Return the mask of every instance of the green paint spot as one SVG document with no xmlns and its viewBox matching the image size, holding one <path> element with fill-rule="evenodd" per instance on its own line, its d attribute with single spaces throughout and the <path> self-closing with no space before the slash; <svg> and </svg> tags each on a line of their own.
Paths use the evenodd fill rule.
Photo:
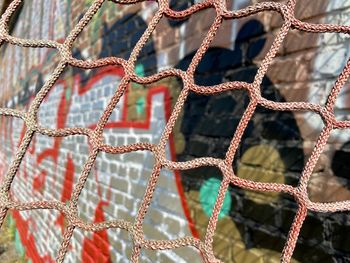
<svg viewBox="0 0 350 263">
<path fill-rule="evenodd" d="M 94 0 L 85 0 L 85 5 L 88 6 L 92 5 L 93 1 Z"/>
<path fill-rule="evenodd" d="M 20 256 L 23 257 L 25 256 L 25 249 L 21 242 L 20 236 L 18 230 L 16 230 L 15 233 L 15 247 Z"/>
<path fill-rule="evenodd" d="M 132 84 L 131 84 L 133 89 L 143 89 L 144 87 L 144 86 L 138 83 L 133 82 Z"/>
<path fill-rule="evenodd" d="M 66 101 L 69 101 L 71 94 L 71 89 L 69 86 L 66 90 L 65 94 L 66 98 Z"/>
<path fill-rule="evenodd" d="M 8 224 L 11 230 L 14 230 L 15 228 L 15 221 L 11 215 L 9 215 L 8 220 Z"/>
<path fill-rule="evenodd" d="M 145 76 L 144 66 L 141 64 L 137 64 L 135 70 L 136 75 L 143 77 Z"/>
<path fill-rule="evenodd" d="M 219 179 L 214 178 L 210 178 L 210 179 L 204 182 L 200 189 L 199 196 L 200 202 L 203 209 L 206 215 L 211 216 L 216 200 L 220 186 L 221 182 Z M 228 191 L 226 194 L 224 198 L 224 201 L 219 214 L 219 219 L 223 218 L 225 216 L 229 213 L 231 206 L 232 199 Z"/>
<path fill-rule="evenodd" d="M 137 100 L 136 105 L 136 111 L 138 115 L 140 115 L 144 113 L 145 109 L 145 103 L 146 105 L 145 98 L 143 97 L 141 97 Z"/>
</svg>

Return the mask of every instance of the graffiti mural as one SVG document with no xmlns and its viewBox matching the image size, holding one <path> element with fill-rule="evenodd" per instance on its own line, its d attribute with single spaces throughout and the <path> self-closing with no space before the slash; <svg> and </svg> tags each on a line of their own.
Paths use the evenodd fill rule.
<svg viewBox="0 0 350 263">
<path fill-rule="evenodd" d="M 291 112 L 275 112 L 267 109 L 259 108 L 249 124 L 247 132 L 243 138 L 239 155 L 234 166 L 236 174 L 240 177 L 257 181 L 295 184 L 295 179 L 286 176 L 286 172 L 292 170 L 301 171 L 303 163 L 302 139 L 297 125 Z M 184 161 L 196 157 L 202 157 L 206 156 L 223 158 L 241 117 L 249 101 L 248 94 L 244 91 L 232 91 L 224 94 L 209 96 L 190 94 L 185 104 L 181 131 L 185 137 L 186 146 L 183 152 L 177 156 L 179 160 Z M 265 38 L 254 39 L 264 34 L 263 25 L 257 20 L 251 20 L 242 26 L 238 33 L 233 50 L 221 48 L 211 47 L 201 61 L 195 73 L 195 82 L 200 85 L 208 86 L 234 80 L 252 82 L 257 70 L 252 61 L 261 51 L 265 43 Z M 182 172 L 182 181 L 187 200 L 190 204 L 191 216 L 197 219 L 195 223 L 199 226 L 200 231 L 204 231 L 215 202 L 222 175 L 218 169 L 205 168 Z M 227 193 L 219 218 L 224 221 L 217 230 L 223 237 L 218 237 L 213 246 L 221 247 L 219 256 L 226 262 L 241 262 L 242 258 L 254 262 L 268 256 L 272 260 L 276 260 L 280 257 L 278 252 L 268 252 L 264 250 L 248 250 L 244 252 L 246 246 L 236 225 L 236 204 L 231 196 L 236 196 L 239 190 L 231 188 L 231 194 Z M 260 204 L 270 204 L 278 200 L 279 196 L 275 193 L 264 194 L 246 191 L 243 195 L 250 201 L 250 206 L 254 206 L 269 217 L 274 211 L 267 206 L 260 206 Z M 267 77 L 262 83 L 262 92 L 264 97 L 278 102 L 285 101 Z M 179 68 L 186 69 L 195 53 L 193 53 L 185 57 L 179 64 Z M 238 240 L 237 246 L 232 245 L 231 241 L 226 241 L 228 228 L 232 238 Z M 295 141 L 292 145 L 286 146 L 289 140 Z M 262 168 L 252 170 L 251 166 Z"/>
<path fill-rule="evenodd" d="M 296 210 L 295 200 L 285 194 L 252 192 L 230 186 L 223 203 L 214 240 L 214 253 L 225 262 L 278 262 L 287 235 Z M 307 114 L 301 117 L 293 111 L 278 112 L 259 107 L 248 125 L 235 157 L 233 169 L 239 177 L 256 181 L 282 183 L 296 185 L 310 150 L 310 131 L 319 131 L 320 123 Z M 150 239 L 172 239 L 185 236 L 204 237 L 220 184 L 222 176 L 219 170 L 207 167 L 184 171 L 163 170 L 143 226 L 146 237 Z M 168 143 L 167 158 L 175 161 L 185 161 L 204 156 L 223 158 L 249 100 L 248 94 L 242 89 L 209 96 L 190 93 Z M 79 200 L 79 216 L 90 222 L 99 222 L 116 218 L 134 221 L 155 159 L 151 152 L 140 152 L 116 155 L 100 153 Z M 65 202 L 69 200 L 90 149 L 88 140 L 83 136 L 71 136 L 64 138 L 51 138 L 36 134 L 13 185 L 13 197 L 22 200 L 56 199 Z M 195 73 L 195 83 L 208 87 L 222 82 L 235 81 L 252 82 L 259 67 L 259 58 L 265 55 L 278 24 L 270 14 L 264 13 L 237 21 L 228 21 L 201 61 Z M 76 127 L 95 127 L 105 107 L 117 88 L 124 73 L 121 67 L 110 66 L 92 70 L 82 70 L 71 66 L 66 69 L 41 106 L 38 117 L 41 125 L 53 128 Z M 150 85 L 130 83 L 126 92 L 114 110 L 104 130 L 105 143 L 115 146 L 142 142 L 157 143 L 183 85 L 176 77 L 163 79 Z M 146 28 L 157 5 L 149 2 L 127 7 L 107 1 L 74 45 L 73 57 L 85 60 L 92 58 L 114 56 L 127 58 Z M 211 10 L 204 10 L 193 17 L 182 20 L 168 20 L 160 24 L 138 57 L 136 71 L 139 76 L 149 76 L 171 66 L 186 70 L 211 22 Z M 57 54 L 54 50 L 15 48 L 9 45 L 1 53 L 0 80 L 2 84 L 1 105 L 25 110 L 42 86 L 55 63 Z M 24 5 L 13 35 L 24 37 L 62 40 L 93 1 L 37 1 Z M 29 212 L 12 212 L 18 231 L 18 246 L 31 262 L 54 262 L 66 225 L 64 216 L 58 213 L 38 211 Z M 333 233 L 337 229 L 348 230 L 340 223 L 348 221 L 346 215 L 335 218 L 310 213 L 302 229 L 293 262 L 347 262 L 350 250 L 343 238 Z M 81 231 L 76 229 L 67 256 L 67 262 L 128 262 L 132 240 L 124 231 L 106 230 L 94 233 Z M 323 193 L 337 192 L 336 198 L 347 199 L 349 192 L 347 159 L 350 151 L 348 134 L 334 134 L 334 141 L 315 175 L 314 185 L 310 186 L 310 196 L 319 201 L 327 201 Z M 327 36 L 313 38 L 309 45 L 324 45 L 326 49 L 319 51 L 311 63 L 314 79 L 307 85 L 321 87 L 320 93 L 302 92 L 302 97 L 318 101 L 331 85 L 328 77 L 339 69 L 329 62 L 330 57 L 339 60 L 348 55 L 347 39 L 335 40 Z M 292 56 L 304 56 L 303 52 L 292 51 L 295 45 L 306 46 L 307 39 L 296 44 L 288 40 L 275 66 L 278 72 L 273 71 L 264 78 L 261 88 L 263 97 L 278 102 L 293 101 L 293 96 L 284 87 L 301 83 L 281 83 L 279 78 L 288 77 L 290 72 L 283 74 L 284 52 Z M 0 178 L 7 168 L 25 131 L 23 122 L 1 119 Z M 173 251 L 142 251 L 142 261 L 147 262 L 201 262 L 201 255 L 197 251 L 177 249 Z M 316 8 L 319 13 L 329 12 L 344 18 L 337 10 L 348 7 L 348 1 L 337 1 Z M 171 1 L 172 9 L 183 10 L 200 1 Z M 243 8 L 257 1 L 241 0 L 226 2 L 233 9 Z M 346 119 L 347 91 L 339 102 L 339 116 Z M 314 17 L 303 10 L 297 10 L 307 18 Z M 331 173 L 323 178 L 319 173 Z M 318 187 L 317 182 L 329 182 Z"/>
<path fill-rule="evenodd" d="M 84 126 L 93 128 L 97 121 L 108 100 L 114 92 L 123 74 L 122 68 L 107 67 L 102 69 L 87 73 L 82 70 L 68 69 L 61 78 L 45 100 L 39 112 L 39 122 L 46 127 L 56 128 Z M 37 136 L 33 143 L 30 155 L 25 158 L 24 163 L 35 163 L 33 176 L 27 178 L 26 183 L 31 190 L 20 196 L 28 200 L 45 197 L 49 195 L 64 202 L 69 200 L 79 170 L 83 163 L 83 159 L 70 151 L 72 143 L 79 146 L 79 155 L 87 154 L 86 141 L 78 136 L 68 140 L 61 138 L 46 138 L 42 136 Z M 160 83 L 148 88 L 135 84 L 130 84 L 127 94 L 123 97 L 117 110 L 106 127 L 106 139 L 111 142 L 119 140 L 122 134 L 124 139 L 123 144 L 128 144 L 143 140 L 155 143 L 161 135 L 159 127 L 164 126 L 172 106 L 172 98 L 176 98 L 179 92 Z M 105 217 L 105 210 L 112 210 L 114 217 L 125 216 L 130 220 L 136 216 L 137 207 L 142 197 L 142 185 L 138 186 L 138 180 L 130 193 L 125 187 L 120 187 L 120 182 L 132 183 L 132 178 L 127 178 L 117 170 L 124 168 L 124 161 L 112 160 L 105 157 L 97 161 L 94 177 L 87 183 L 97 184 L 97 204 L 92 203 L 86 208 L 83 200 L 82 209 L 93 210 L 92 218 L 86 217 L 94 222 L 104 221 Z M 106 230 L 91 235 L 81 236 L 82 242 L 73 240 L 68 259 L 76 261 L 80 254 L 85 262 L 94 262 L 96 249 L 105 251 L 101 255 L 100 262 L 109 262 L 113 259 L 117 261 L 127 257 L 122 250 L 110 255 L 109 251 L 113 243 Z M 141 17 L 134 15 L 128 15 L 111 26 L 104 25 L 104 36 L 102 40 L 101 57 L 114 55 L 129 56 L 120 47 L 119 42 L 111 42 L 111 35 L 128 30 L 132 30 L 126 36 L 126 41 L 130 47 L 136 44 L 139 37 L 131 37 L 134 28 L 138 27 L 139 34 L 145 30 L 146 26 Z M 168 193 L 172 200 L 175 211 L 167 209 L 164 221 L 175 220 L 180 226 L 178 233 L 166 237 L 171 239 L 180 235 L 190 235 L 191 231 L 182 207 L 175 181 L 176 174 L 165 174 L 164 183 L 168 186 L 172 185 L 173 197 Z M 34 80 L 29 78 L 23 81 L 26 93 L 21 92 L 15 100 L 25 107 L 30 103 L 32 96 L 42 85 L 42 75 L 33 73 Z M 53 261 L 59 245 L 59 237 L 49 251 L 43 254 L 38 250 L 28 252 L 26 256 L 34 262 Z M 128 173 L 136 173 L 140 177 L 151 170 L 150 154 L 134 157 L 133 163 L 134 171 Z M 156 68 L 156 60 L 154 56 L 150 58 L 149 54 L 155 53 L 153 48 L 150 44 L 145 56 L 141 54 L 141 62 L 138 66 L 138 73 L 142 75 Z M 35 224 L 35 220 L 29 215 L 24 217 L 18 212 L 13 214 L 18 224 L 22 225 L 21 239 L 26 241 L 26 237 Z M 46 226 L 48 232 L 56 228 L 54 235 L 58 237 L 62 235 L 65 224 L 64 217 L 60 215 L 48 215 L 44 218 L 53 223 Z M 123 194 L 133 204 L 126 206 L 121 205 L 117 208 L 109 200 Z M 44 236 L 33 233 L 29 242 L 40 248 L 47 241 Z M 96 199 L 92 188 L 90 192 L 83 192 L 81 197 L 85 200 Z M 24 165 L 19 176 L 24 176 L 30 173 L 30 167 Z M 74 55 L 82 59 L 81 52 L 77 49 Z M 54 183 L 58 192 L 51 193 L 51 187 Z M 175 148 L 171 146 L 168 155 L 170 159 Z M 99 183 L 99 177 L 107 178 L 107 182 Z M 110 167 L 106 170 L 101 164 L 109 163 Z M 106 171 L 116 175 L 112 178 L 107 176 Z M 23 241 L 23 246 L 29 249 L 29 243 Z M 160 210 L 163 204 L 159 204 L 155 209 Z M 62 171 L 62 177 L 54 175 Z M 141 196 L 135 192 L 136 188 L 141 192 Z M 28 87 L 36 82 L 34 89 Z M 132 102 L 137 107 L 129 107 Z M 117 132 L 109 133 L 110 128 Z M 142 165 L 146 160 L 149 166 Z M 20 187 L 15 181 L 15 187 Z M 159 228 L 159 235 L 163 232 Z M 52 109 L 58 110 L 53 113 Z M 144 179 L 143 184 L 148 180 Z M 24 126 L 21 133 L 23 135 Z"/>
<path fill-rule="evenodd" d="M 323 171 L 315 174 L 313 178 L 315 184 L 322 185 L 319 191 L 312 196 L 313 200 L 321 202 L 338 201 L 346 200 L 350 198 L 350 192 L 348 186 L 347 178 L 344 174 L 348 168 L 347 164 L 344 160 L 348 154 L 348 145 L 350 137 L 348 132 L 340 131 L 334 131 L 331 135 L 330 149 L 324 156 L 324 165 L 320 168 Z M 327 98 L 326 93 L 330 91 L 335 81 L 335 79 L 345 65 L 346 59 L 350 55 L 349 42 L 347 37 L 334 34 L 323 34 L 318 41 L 318 50 L 314 59 L 313 71 L 312 74 L 315 81 L 307 95 L 308 100 L 312 102 L 319 101 L 325 102 Z M 349 106 L 348 93 L 349 95 L 349 83 L 341 91 L 336 103 L 336 109 L 335 113 L 338 119 L 347 119 L 347 110 Z M 327 11 L 350 7 L 350 1 L 336 1 L 334 2 L 329 2 L 326 8 Z M 348 23 L 348 17 L 344 14 L 334 14 L 326 17 L 326 22 L 338 21 L 341 23 Z M 320 132 L 323 126 L 322 120 L 314 117 L 313 121 L 309 122 L 306 129 L 313 129 Z M 305 118 L 312 118 L 312 116 L 305 116 Z"/>
</svg>

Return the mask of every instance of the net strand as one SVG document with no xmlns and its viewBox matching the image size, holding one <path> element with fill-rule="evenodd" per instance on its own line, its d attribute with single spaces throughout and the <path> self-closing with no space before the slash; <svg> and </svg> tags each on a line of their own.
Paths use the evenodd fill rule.
<svg viewBox="0 0 350 263">
<path fill-rule="evenodd" d="M 296 0 L 290 0 L 284 3 L 266 2 L 255 4 L 239 10 L 227 10 L 226 0 L 208 0 L 197 3 L 185 10 L 175 11 L 171 9 L 167 0 L 158 0 L 158 10 L 132 51 L 128 60 L 116 57 L 109 57 L 86 61 L 77 59 L 72 56 L 72 48 L 77 38 L 106 0 L 95 0 L 84 15 L 62 43 L 53 40 L 27 39 L 11 36 L 8 32 L 8 24 L 12 16 L 23 0 L 14 0 L 9 6 L 0 19 L 0 46 L 6 43 L 22 47 L 41 48 L 53 48 L 59 50 L 60 60 L 56 68 L 35 97 L 27 111 L 5 108 L 0 109 L 0 116 L 23 119 L 26 127 L 26 132 L 3 180 L 0 190 L 0 227 L 3 223 L 9 209 L 21 211 L 36 209 L 53 209 L 62 212 L 68 222 L 56 260 L 63 263 L 75 228 L 91 231 L 99 231 L 112 228 L 128 230 L 133 242 L 131 262 L 138 262 L 143 249 L 161 250 L 189 246 L 198 248 L 205 262 L 222 262 L 214 256 L 212 244 L 219 213 L 230 184 L 249 190 L 268 192 L 278 192 L 290 194 L 297 200 L 298 208 L 287 238 L 281 257 L 281 263 L 290 262 L 300 230 L 309 210 L 320 212 L 333 212 L 350 210 L 350 201 L 323 203 L 312 202 L 308 197 L 307 186 L 313 170 L 327 142 L 332 130 L 350 128 L 350 121 L 338 121 L 334 114 L 334 107 L 338 94 L 348 79 L 350 72 L 350 59 L 333 86 L 325 106 L 306 102 L 273 102 L 262 97 L 260 88 L 263 78 L 282 44 L 285 37 L 291 29 L 314 33 L 350 33 L 350 26 L 330 24 L 317 24 L 300 21 L 294 16 Z M 284 184 L 256 182 L 236 177 L 232 167 L 235 154 L 244 132 L 258 105 L 275 111 L 310 111 L 320 115 L 325 125 L 318 139 L 313 151 L 302 172 L 298 186 L 294 187 Z M 166 168 L 172 170 L 185 170 L 205 166 L 215 166 L 219 168 L 223 176 L 214 208 L 208 224 L 204 241 L 190 236 L 171 240 L 147 240 L 142 229 L 144 219 L 156 188 L 161 169 Z M 208 95 L 241 88 L 249 93 L 250 101 L 237 127 L 224 159 L 204 157 L 184 162 L 178 162 L 166 159 L 166 146 L 177 119 L 190 92 Z M 98 223 L 84 222 L 78 215 L 77 205 L 80 194 L 100 152 L 119 154 L 143 150 L 153 152 L 156 161 L 141 204 L 134 222 L 115 220 Z M 224 19 L 237 19 L 266 11 L 278 12 L 284 21 L 270 48 L 262 62 L 252 83 L 235 81 L 207 87 L 194 84 L 194 75 L 197 67 L 210 45 Z M 63 137 L 75 135 L 83 135 L 88 137 L 91 148 L 88 159 L 84 165 L 69 202 L 65 203 L 55 200 L 28 202 L 18 202 L 9 195 L 12 183 L 33 137 L 37 133 L 53 137 Z M 122 67 L 125 73 L 116 91 L 95 128 L 73 128 L 51 129 L 40 126 L 37 115 L 41 104 L 68 65 L 85 69 L 92 69 L 110 65 Z M 171 76 L 180 77 L 184 86 L 178 98 L 158 144 L 138 143 L 128 145 L 112 146 L 105 144 L 103 140 L 103 131 L 113 110 L 119 102 L 129 83 L 133 81 L 142 84 L 149 84 Z M 215 8 L 216 16 L 213 23 L 186 71 L 171 68 L 147 77 L 136 76 L 135 66 L 138 56 L 155 29 L 161 18 L 165 16 L 172 19 L 182 19 L 207 8 Z M 135 0 L 112 0 L 118 4 L 135 4 L 143 1 Z"/>
</svg>

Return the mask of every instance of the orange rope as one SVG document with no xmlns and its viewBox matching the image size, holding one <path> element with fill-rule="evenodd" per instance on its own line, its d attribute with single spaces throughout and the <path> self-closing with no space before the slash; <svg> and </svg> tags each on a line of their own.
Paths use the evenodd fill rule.
<svg viewBox="0 0 350 263">
<path fill-rule="evenodd" d="M 11 17 L 22 0 L 14 0 L 0 19 L 0 46 L 6 42 L 17 46 L 37 48 L 47 47 L 58 49 L 61 61 L 31 103 L 28 112 L 5 108 L 0 110 L 0 115 L 24 119 L 27 128 L 19 148 L 0 188 L 0 226 L 2 225 L 8 210 L 54 209 L 63 213 L 68 223 L 56 261 L 63 262 L 75 227 L 94 232 L 110 228 L 120 228 L 129 231 L 133 241 L 132 262 L 138 262 L 142 248 L 158 250 L 189 246 L 197 248 L 203 256 L 206 262 L 221 262 L 214 256 L 212 244 L 219 213 L 229 184 L 256 191 L 281 192 L 293 195 L 298 204 L 298 209 L 281 256 L 281 263 L 290 262 L 300 230 L 308 210 L 323 212 L 332 212 L 350 210 L 350 201 L 326 203 L 314 203 L 308 198 L 307 187 L 308 181 L 332 130 L 350 128 L 350 121 L 337 121 L 334 114 L 334 105 L 340 90 L 350 75 L 350 59 L 333 86 L 325 106 L 303 102 L 273 102 L 262 97 L 260 88 L 262 80 L 289 30 L 293 28 L 303 31 L 316 33 L 333 32 L 350 34 L 350 26 L 326 24 L 315 24 L 303 22 L 294 17 L 296 0 L 290 0 L 285 3 L 264 2 L 235 11 L 227 11 L 226 0 L 208 0 L 195 4 L 186 10 L 176 11 L 170 9 L 168 0 L 157 0 L 159 8 L 127 60 L 115 57 L 111 57 L 90 61 L 78 60 L 72 56 L 72 46 L 77 37 L 99 9 L 105 0 L 95 0 L 86 13 L 70 33 L 63 43 L 47 40 L 24 39 L 11 36 L 8 32 L 8 24 Z M 304 167 L 298 187 L 283 184 L 255 182 L 237 177 L 234 173 L 232 167 L 234 156 L 249 121 L 258 105 L 277 111 L 311 111 L 320 115 L 324 123 L 324 128 L 319 137 L 311 156 Z M 161 169 L 184 170 L 203 166 L 216 166 L 221 170 L 223 178 L 217 199 L 209 222 L 204 240 L 188 237 L 171 240 L 146 240 L 142 228 L 142 223 L 152 198 Z M 237 128 L 224 159 L 200 158 L 185 162 L 177 162 L 166 159 L 166 145 L 181 110 L 190 91 L 200 94 L 211 94 L 236 89 L 245 89 L 249 94 L 250 102 Z M 86 223 L 78 216 L 77 207 L 78 199 L 99 152 L 108 151 L 108 153 L 119 154 L 138 150 L 147 150 L 153 152 L 156 161 L 142 202 L 134 222 L 127 222 L 123 220 L 116 220 L 99 223 Z M 284 22 L 271 47 L 258 70 L 253 83 L 239 82 L 230 82 L 210 87 L 197 86 L 194 82 L 194 73 L 201 59 L 207 50 L 221 24 L 224 19 L 236 19 L 264 11 L 275 11 L 281 15 Z M 57 137 L 76 135 L 84 135 L 88 137 L 92 148 L 68 204 L 57 201 L 19 202 L 12 200 L 9 194 L 12 182 L 31 141 L 35 133 Z M 48 129 L 39 125 L 37 119 L 38 110 L 43 100 L 68 65 L 88 69 L 111 65 L 123 67 L 125 74 L 120 83 L 118 88 L 94 129 L 80 128 Z M 105 145 L 102 136 L 103 130 L 111 114 L 131 81 L 143 84 L 148 84 L 170 76 L 175 76 L 182 79 L 184 87 L 179 96 L 161 137 L 160 141 L 157 145 L 142 143 L 114 147 Z M 135 72 L 135 63 L 140 52 L 162 17 L 177 18 L 184 18 L 206 8 L 213 8 L 216 12 L 216 17 L 209 31 L 192 60 L 187 70 L 168 69 L 148 77 L 138 77 Z M 117 4 L 134 4 L 142 0 L 112 0 Z"/>
</svg>

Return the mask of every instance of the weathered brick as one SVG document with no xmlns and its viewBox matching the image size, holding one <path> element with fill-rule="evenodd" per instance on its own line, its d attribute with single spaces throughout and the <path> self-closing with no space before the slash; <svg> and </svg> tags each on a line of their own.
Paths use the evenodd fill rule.
<svg viewBox="0 0 350 263">
<path fill-rule="evenodd" d="M 144 224 L 143 227 L 144 233 L 146 237 L 146 239 L 166 240 L 168 240 L 168 238 L 163 232 L 163 231 L 157 229 L 154 225 Z"/>
<path fill-rule="evenodd" d="M 112 177 L 111 180 L 111 187 L 114 187 L 112 188 L 117 189 L 123 192 L 128 192 L 129 186 L 129 182 L 127 180 L 123 179 L 122 179 L 119 177 Z"/>
<path fill-rule="evenodd" d="M 276 208 L 271 205 L 259 204 L 255 202 L 248 199 L 244 199 L 246 200 L 243 200 L 243 204 L 242 215 L 247 218 L 254 220 L 262 224 L 267 225 L 275 225 L 276 223 L 275 218 L 277 213 L 276 212 Z"/>
<path fill-rule="evenodd" d="M 308 240 L 315 239 L 320 243 L 323 240 L 324 228 L 322 220 L 318 218 L 313 215 L 308 215 L 305 220 L 301 229 L 300 236 Z M 288 232 L 291 226 L 294 219 L 295 213 L 295 211 L 291 210 L 282 210 L 282 229 L 286 232 Z"/>
<path fill-rule="evenodd" d="M 331 226 L 330 230 L 332 246 L 334 249 L 349 253 L 350 251 L 349 239 L 350 235 L 350 226 L 345 226 L 341 224 L 337 223 L 332 223 Z"/>
<path fill-rule="evenodd" d="M 278 102 L 304 101 L 324 104 L 335 79 L 346 62 L 349 41 L 346 34 L 303 33 L 291 28 L 284 40 L 262 83 L 263 97 Z M 214 243 L 214 253 L 225 262 L 242 262 L 275 261 L 275 255 L 281 251 L 295 211 L 293 198 L 283 194 L 278 195 L 277 203 L 265 204 L 246 199 L 249 193 L 233 185 L 230 191 L 233 204 L 228 216 L 218 221 Z M 232 20 L 225 19 L 209 49 L 197 67 L 194 78 L 196 84 L 210 86 L 229 81 L 253 81 L 259 67 L 271 46 L 282 24 L 281 13 L 261 12 L 253 16 Z M 174 161 L 184 161 L 203 156 L 223 158 L 242 115 L 249 103 L 248 92 L 236 90 L 209 96 L 192 93 L 187 97 L 184 114 L 180 114 L 172 136 L 175 146 L 175 155 L 170 158 Z M 121 218 L 133 221 L 143 196 L 154 159 L 143 153 L 100 155 L 88 178 L 78 203 L 79 217 L 90 222 L 102 220 L 102 215 L 95 210 L 102 200 L 110 204 L 103 206 L 104 218 Z M 66 201 L 86 160 L 89 148 L 86 136 L 69 136 L 63 139 L 37 135 L 30 147 L 33 152 L 27 154 L 11 187 L 15 195 L 26 201 L 54 199 Z M 56 84 L 45 98 L 39 110 L 39 123 L 45 127 L 95 127 L 109 97 L 117 90 L 120 74 L 114 65 L 92 70 L 81 70 L 75 67 L 67 67 Z M 258 106 L 238 149 L 234 163 L 235 172 L 242 156 L 250 147 L 268 144 L 278 151 L 284 166 L 284 182 L 296 186 L 305 163 L 310 155 L 320 131 L 313 118 L 298 112 L 276 113 Z M 191 235 L 183 206 L 187 205 L 200 237 L 204 236 L 209 219 L 202 211 L 199 192 L 205 180 L 212 177 L 222 178 L 222 173 L 216 168 L 204 167 L 160 176 L 144 225 L 148 235 L 168 239 L 177 237 L 179 233 Z M 118 105 L 104 130 L 106 143 L 119 146 L 137 142 L 158 142 L 166 119 L 164 105 L 173 106 L 183 88 L 182 81 L 172 77 L 147 85 L 133 84 Z M 142 10 L 153 7 L 157 3 L 123 6 L 107 1 L 79 36 L 72 51 L 74 58 L 85 60 L 111 56 L 127 58 L 149 23 L 155 10 Z M 216 10 L 208 8 L 180 21 L 169 21 L 162 19 L 139 54 L 137 62 L 139 74 L 149 75 L 173 66 L 186 70 L 213 21 Z M 8 43 L 1 53 L 0 80 L 2 84 L 0 104 L 19 109 L 27 109 L 31 99 L 42 87 L 60 58 L 57 51 L 49 54 L 43 49 L 15 49 Z M 294 256 L 301 262 L 349 262 L 346 234 L 348 215 L 344 214 L 343 220 L 325 215 L 309 214 L 304 223 Z M 67 5 L 46 4 L 35 9 L 32 2 L 25 3 L 17 25 L 12 34 L 26 38 L 49 39 L 63 39 L 86 10 L 91 1 L 81 1 L 71 5 L 71 14 L 67 14 Z M 328 200 L 347 200 L 349 196 L 346 161 L 346 138 L 333 133 L 309 183 L 309 197 L 322 201 Z M 82 254 L 92 262 L 97 254 L 112 254 L 112 262 L 127 262 L 131 255 L 132 242 L 127 232 L 114 230 L 107 230 L 109 242 L 113 249 L 102 251 L 100 247 L 108 245 L 102 237 L 105 232 L 92 233 L 87 231 L 73 238 L 67 260 L 80 263 Z M 61 230 L 55 218 L 35 212 L 21 212 L 35 241 L 29 248 L 54 257 L 60 241 Z M 348 1 L 308 1 L 297 3 L 295 18 L 314 23 L 348 24 Z M 5 171 L 21 136 L 22 123 L 14 121 L 5 125 L 1 122 L 1 138 L 0 170 Z M 184 247 L 168 253 L 148 251 L 148 262 L 172 262 L 176 261 L 197 262 L 201 255 Z M 336 117 L 348 119 L 348 105 L 345 87 L 337 100 L 335 109 Z M 142 95 L 146 100 L 146 110 L 152 107 L 153 117 L 146 112 L 138 114 L 137 99 Z M 175 10 L 185 10 L 196 1 L 179 1 L 169 3 Z M 168 91 L 171 98 L 164 102 L 159 96 Z M 68 162 L 71 155 L 74 165 L 74 176 Z M 88 238 L 88 250 L 80 248 Z M 33 190 L 33 179 L 41 191 Z M 228 10 L 232 9 L 233 1 L 227 1 Z M 11 136 L 13 143 L 2 136 Z M 233 41 L 235 29 L 238 41 Z M 239 232 L 233 226 L 240 223 Z M 243 6 L 253 4 L 240 1 Z M 127 105 L 126 116 L 122 104 Z M 240 260 L 232 256 L 238 252 Z M 184 197 L 178 191 L 182 186 Z M 42 235 L 52 237 L 42 240 Z"/>
</svg>

